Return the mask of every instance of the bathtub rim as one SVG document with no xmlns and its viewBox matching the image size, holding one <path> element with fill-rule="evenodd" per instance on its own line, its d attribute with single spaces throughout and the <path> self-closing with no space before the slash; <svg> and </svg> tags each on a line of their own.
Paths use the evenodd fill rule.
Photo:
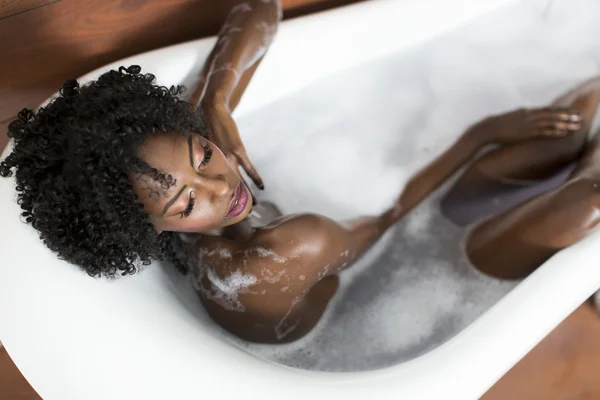
<svg viewBox="0 0 600 400">
<path fill-rule="evenodd" d="M 570 260 L 571 253 L 581 254 L 580 250 L 590 247 L 600 237 L 597 233 L 553 257 L 488 310 L 480 317 L 442 345 L 416 358 L 391 367 L 372 371 L 356 372 L 318 372 L 302 370 L 272 364 L 268 369 L 282 378 L 288 372 L 280 373 L 274 371 L 292 370 L 295 378 L 300 375 L 307 379 L 305 383 L 339 388 L 340 384 L 348 384 L 355 393 L 362 393 L 357 386 L 368 381 L 376 382 L 379 388 L 388 388 L 390 393 L 397 395 L 397 389 L 403 389 L 411 393 L 427 393 L 416 386 L 424 383 L 418 376 L 425 373 L 430 381 L 444 382 L 444 392 L 464 393 L 458 378 L 452 383 L 448 376 L 462 376 L 467 370 L 485 382 L 476 385 L 478 390 L 470 389 L 469 394 L 482 393 L 486 390 L 556 326 L 600 287 L 600 271 L 594 271 L 593 261 L 576 256 Z M 192 46 L 210 48 L 215 38 L 206 38 L 174 45 L 136 55 L 107 65 L 83 76 L 82 81 L 89 79 L 109 67 L 170 49 L 178 50 Z M 5 346 L 14 359 L 16 365 L 22 370 L 30 369 L 22 360 L 28 357 L 25 343 L 19 343 L 17 336 L 2 338 Z M 264 105 L 258 100 L 252 104 L 245 96 L 236 115 L 240 116 Z M 312 16 L 285 22 L 288 30 L 303 29 Z M 367 12 L 375 7 L 367 3 L 358 3 L 343 8 Z M 488 365 L 490 356 L 495 362 L 494 371 L 483 374 L 483 369 L 475 360 Z M 537 316 L 536 327 L 529 332 L 523 332 L 524 327 L 531 327 L 533 314 Z M 317 14 L 323 18 L 327 18 L 340 10 L 334 10 Z M 465 364 L 464 359 L 467 353 L 471 355 L 470 366 Z M 6 156 L 12 145 L 12 141 L 4 151 L 2 158 Z M 578 264 L 568 268 L 560 267 L 565 264 Z M 500 6 L 511 1 L 497 1 Z M 520 326 L 521 330 L 513 331 L 514 326 Z M 387 0 L 380 0 L 380 3 L 392 3 Z M 304 382 L 297 382 L 299 388 Z M 476 2 L 463 1 L 464 4 Z M 455 373 L 460 369 L 463 373 Z"/>
</svg>

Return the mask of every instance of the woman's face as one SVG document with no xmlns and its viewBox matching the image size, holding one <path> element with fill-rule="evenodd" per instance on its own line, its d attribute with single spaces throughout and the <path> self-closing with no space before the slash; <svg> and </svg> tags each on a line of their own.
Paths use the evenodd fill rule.
<svg viewBox="0 0 600 400">
<path fill-rule="evenodd" d="M 203 232 L 220 228 L 237 223 L 248 215 L 252 206 L 252 198 L 237 172 L 229 163 L 219 148 L 208 140 L 196 134 L 157 134 L 146 140 L 139 148 L 140 155 L 149 165 L 172 176 L 177 181 L 168 189 L 164 189 L 149 176 L 138 175 L 133 178 L 134 189 L 159 234 L 163 231 L 186 232 Z"/>
</svg>

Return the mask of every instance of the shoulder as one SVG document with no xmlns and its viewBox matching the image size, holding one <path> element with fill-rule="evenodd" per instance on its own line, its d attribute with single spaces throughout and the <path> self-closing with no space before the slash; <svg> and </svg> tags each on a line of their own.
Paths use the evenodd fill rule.
<svg viewBox="0 0 600 400">
<path fill-rule="evenodd" d="M 336 222 L 326 217 L 315 214 L 298 214 L 279 219 L 264 228 L 257 231 L 254 240 L 260 243 L 264 243 L 286 254 L 291 257 L 307 259 L 314 257 L 319 257 L 328 248 L 332 246 L 337 247 L 335 242 L 345 241 L 346 237 L 346 230 Z"/>
<path fill-rule="evenodd" d="M 331 238 L 336 236 L 335 231 L 343 228 L 327 218 L 312 214 L 304 214 L 281 219 L 263 229 L 257 230 L 250 240 L 243 242 L 231 242 L 227 245 L 205 247 L 201 250 L 204 273 L 199 278 L 197 287 L 211 316 L 227 329 L 248 340 L 269 341 L 277 342 L 293 337 L 292 330 L 296 333 L 305 332 L 300 326 L 313 327 L 335 289 L 327 296 L 321 296 L 311 301 L 311 305 L 320 304 L 319 312 L 309 313 L 312 317 L 304 322 L 305 300 L 309 293 L 313 293 L 319 281 L 335 270 L 335 260 L 329 256 L 337 251 L 331 245 Z"/>
<path fill-rule="evenodd" d="M 344 261 L 340 256 L 347 252 L 349 239 L 348 231 L 340 225 L 331 219 L 314 214 L 303 214 L 289 217 L 280 220 L 256 232 L 249 244 L 248 250 L 254 255 L 254 259 L 249 260 L 248 267 L 259 273 L 279 273 L 285 280 L 284 286 L 288 286 L 296 292 L 304 294 L 316 283 L 326 276 L 336 272 Z"/>
</svg>

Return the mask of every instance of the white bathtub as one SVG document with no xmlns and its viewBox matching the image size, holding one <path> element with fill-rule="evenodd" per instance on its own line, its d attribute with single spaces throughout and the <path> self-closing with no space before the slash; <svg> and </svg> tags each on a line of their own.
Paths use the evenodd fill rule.
<svg viewBox="0 0 600 400">
<path fill-rule="evenodd" d="M 216 331 L 209 328 L 198 302 L 183 303 L 177 277 L 156 265 L 135 276 L 109 283 L 91 278 L 58 259 L 43 246 L 33 229 L 19 221 L 12 180 L 0 180 L 0 338 L 19 369 L 44 399 L 190 399 L 211 396 L 219 398 L 302 399 L 311 398 L 378 399 L 476 399 L 600 286 L 600 270 L 596 256 L 600 238 L 598 233 L 556 255 L 453 338 L 425 354 L 392 367 L 366 372 L 340 373 L 313 372 L 280 366 L 258 358 L 224 341 Z M 439 138 L 431 154 L 425 153 L 423 142 L 415 144 L 415 155 L 404 170 L 408 173 L 421 166 L 471 122 L 487 114 L 526 104 L 541 104 L 585 78 L 599 73 L 600 47 L 593 48 L 600 35 L 600 9 L 590 0 L 565 1 L 467 0 L 380 0 L 367 2 L 283 23 L 278 35 L 235 114 L 249 151 L 269 185 L 278 173 L 269 169 L 269 151 L 252 116 L 310 86 L 346 71 L 391 57 L 416 64 L 398 72 L 400 85 L 415 99 L 391 119 L 399 124 L 398 134 L 418 134 Z M 120 61 L 83 77 L 82 82 L 118 65 L 140 64 L 144 70 L 155 74 L 163 85 L 183 83 L 199 69 L 214 42 L 214 37 L 165 48 Z M 402 184 L 399 180 L 386 194 L 355 206 L 350 202 L 341 206 L 293 203 L 277 192 L 277 184 L 270 186 L 266 196 L 283 201 L 285 211 L 315 208 L 338 217 L 381 207 Z M 429 123 L 410 130 L 401 124 L 411 113 L 425 110 Z M 543 37 L 555 25 L 552 44 Z M 406 73 L 417 74 L 410 86 Z M 502 25 L 511 14 L 511 25 Z"/>
</svg>

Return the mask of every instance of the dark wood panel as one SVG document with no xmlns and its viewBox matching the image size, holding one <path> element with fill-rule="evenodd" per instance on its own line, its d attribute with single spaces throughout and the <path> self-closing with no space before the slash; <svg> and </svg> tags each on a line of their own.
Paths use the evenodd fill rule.
<svg viewBox="0 0 600 400">
<path fill-rule="evenodd" d="M 15 15 L 24 12 L 56 2 L 61 0 L 3 0 L 0 4 L 0 19 Z"/>
<path fill-rule="evenodd" d="M 229 8 L 240 0 L 91 0 L 33 1 L 0 0 L 0 32 L 0 47 L 3 51 L 0 66 L 0 150 L 6 145 L 6 121 L 24 107 L 35 107 L 56 90 L 65 79 L 78 76 L 112 61 L 144 51 L 216 33 Z M 547 400 L 600 399 L 600 379 L 597 379 L 600 365 L 600 319 L 587 303 L 573 314 L 504 377 L 483 399 L 488 400 L 502 399 Z M 40 399 L 15 368 L 5 350 L 0 348 L 0 399 Z M 288 18 L 357 1 L 353 0 L 283 0 L 285 17 Z"/>
<path fill-rule="evenodd" d="M 12 361 L 4 348 L 0 344 L 0 399 L 5 400 L 42 400 L 20 373 Z"/>
<path fill-rule="evenodd" d="M 0 65 L 0 149 L 4 148 L 7 141 L 5 134 L 8 121 L 13 118 L 21 108 L 34 108 L 58 89 L 64 80 L 76 77 L 110 62 L 141 52 L 185 41 L 212 35 L 217 32 L 229 9 L 241 0 L 63 0 L 0 20 L 0 48 L 2 52 L 2 61 Z M 354 0 L 283 0 L 284 17 L 288 18 L 358 1 Z"/>
<path fill-rule="evenodd" d="M 578 309 L 569 317 L 505 375 L 481 400 L 600 400 L 600 316 L 589 302 Z"/>
</svg>

